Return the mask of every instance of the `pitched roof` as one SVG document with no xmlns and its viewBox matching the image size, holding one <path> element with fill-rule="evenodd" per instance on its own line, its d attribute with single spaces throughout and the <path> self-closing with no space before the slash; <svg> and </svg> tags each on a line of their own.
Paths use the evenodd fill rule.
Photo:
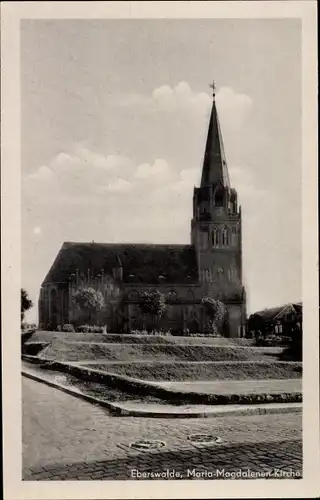
<svg viewBox="0 0 320 500">
<path fill-rule="evenodd" d="M 212 108 L 209 125 L 202 171 L 201 186 L 206 186 L 208 185 L 222 183 L 224 187 L 230 188 L 230 183 L 222 136 L 215 102 L 214 98 Z"/>
<path fill-rule="evenodd" d="M 102 269 L 107 273 L 112 273 L 112 269 L 122 266 L 124 282 L 158 283 L 160 274 L 164 277 L 164 283 L 194 283 L 198 281 L 198 275 L 196 253 L 193 245 L 128 244 L 82 243 L 64 242 L 52 266 L 42 284 L 57 282 L 67 282 L 71 273 L 82 272 L 87 273 L 88 268 L 93 275 L 100 273 Z"/>
<path fill-rule="evenodd" d="M 279 319 L 290 310 L 297 313 L 299 309 L 299 306 L 301 309 L 302 305 L 303 304 L 296 303 L 292 304 L 291 303 L 272 308 L 265 309 L 261 311 L 254 313 L 254 316 L 258 316 L 267 321 L 272 321 L 278 319 Z"/>
</svg>

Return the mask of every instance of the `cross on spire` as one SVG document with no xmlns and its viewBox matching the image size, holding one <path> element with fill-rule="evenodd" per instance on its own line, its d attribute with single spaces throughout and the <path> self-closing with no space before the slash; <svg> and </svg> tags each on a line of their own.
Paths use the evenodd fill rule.
<svg viewBox="0 0 320 500">
<path fill-rule="evenodd" d="M 212 90 L 213 97 L 215 97 L 215 92 L 216 88 L 214 80 L 213 81 L 209 86 Z"/>
</svg>

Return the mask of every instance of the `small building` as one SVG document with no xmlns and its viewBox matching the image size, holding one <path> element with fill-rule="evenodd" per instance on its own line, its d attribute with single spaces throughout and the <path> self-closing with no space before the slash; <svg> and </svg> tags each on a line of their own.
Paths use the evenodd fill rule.
<svg viewBox="0 0 320 500">
<path fill-rule="evenodd" d="M 39 326 L 44 329 L 55 328 L 62 323 L 81 323 L 85 320 L 73 305 L 72 296 L 79 287 L 89 286 L 101 291 L 107 305 L 106 309 L 90 319 L 93 324 L 106 324 L 109 332 L 129 331 L 142 328 L 142 320 L 139 308 L 139 296 L 141 292 L 158 290 L 165 295 L 167 309 L 159 324 L 159 328 L 182 331 L 187 329 L 191 333 L 204 332 L 207 322 L 200 300 L 206 296 L 222 301 L 226 309 L 226 318 L 223 334 L 236 337 L 243 336 L 246 320 L 246 294 L 242 282 L 242 218 L 236 190 L 231 186 L 213 90 L 213 101 L 205 149 L 200 186 L 194 188 L 193 201 L 193 216 L 191 222 L 191 244 L 180 245 L 86 243 L 65 242 L 59 252 L 41 287 L 39 301 Z"/>
<path fill-rule="evenodd" d="M 302 302 L 297 303 L 291 303 L 280 306 L 259 311 L 251 315 L 248 320 L 248 331 L 249 335 L 254 335 L 259 332 L 263 334 L 286 336 L 290 337 L 298 329 L 302 330 Z"/>
</svg>

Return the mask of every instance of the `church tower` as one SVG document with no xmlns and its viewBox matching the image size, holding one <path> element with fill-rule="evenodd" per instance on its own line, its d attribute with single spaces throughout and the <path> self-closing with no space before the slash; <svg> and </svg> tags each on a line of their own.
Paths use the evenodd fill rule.
<svg viewBox="0 0 320 500">
<path fill-rule="evenodd" d="M 238 204 L 237 191 L 231 187 L 221 131 L 215 101 L 215 87 L 213 83 L 213 101 L 205 150 L 200 187 L 194 187 L 193 204 L 193 218 L 191 222 L 191 242 L 195 247 L 197 255 L 199 275 L 201 283 L 201 295 L 221 300 L 225 304 L 227 311 L 227 321 L 226 334 L 234 337 L 242 335 L 246 317 L 246 301 L 245 292 L 242 282 L 242 246 L 241 223 L 241 208 Z"/>
</svg>

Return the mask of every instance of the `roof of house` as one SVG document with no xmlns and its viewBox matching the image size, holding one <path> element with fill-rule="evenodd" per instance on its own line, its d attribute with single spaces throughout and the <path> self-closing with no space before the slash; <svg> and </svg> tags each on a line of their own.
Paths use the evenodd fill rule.
<svg viewBox="0 0 320 500">
<path fill-rule="evenodd" d="M 100 273 L 102 269 L 107 273 L 111 273 L 114 268 L 122 267 L 124 282 L 158 283 L 161 275 L 164 283 L 194 283 L 198 281 L 198 272 L 195 248 L 191 245 L 132 244 L 79 243 L 71 242 L 64 242 L 52 266 L 42 284 L 68 282 L 69 276 L 77 271 L 87 273 L 89 268 L 93 275 Z"/>
<path fill-rule="evenodd" d="M 255 316 L 258 316 L 267 321 L 271 321 L 276 319 L 280 319 L 283 315 L 287 313 L 289 309 L 293 310 L 298 313 L 301 312 L 302 307 L 302 303 L 291 303 L 272 308 L 265 309 L 254 313 Z"/>
</svg>

